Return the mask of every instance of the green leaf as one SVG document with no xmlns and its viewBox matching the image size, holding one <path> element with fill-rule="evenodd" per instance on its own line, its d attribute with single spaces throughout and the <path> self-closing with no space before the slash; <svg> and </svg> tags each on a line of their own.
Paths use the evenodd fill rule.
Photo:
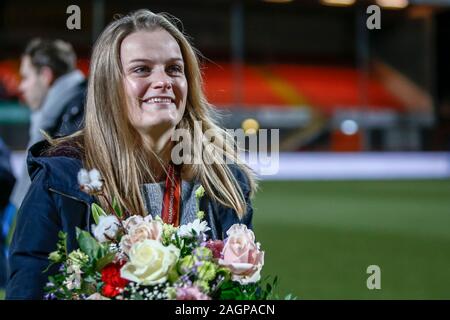
<svg viewBox="0 0 450 320">
<path fill-rule="evenodd" d="M 80 229 L 77 227 L 76 229 L 77 239 L 80 249 L 90 257 L 90 259 L 94 260 L 98 259 L 100 254 L 102 253 L 101 247 L 95 239 L 90 233 Z"/>
<path fill-rule="evenodd" d="M 113 200 L 112 206 L 116 214 L 119 218 L 122 218 L 123 217 L 123 213 L 119 203 L 118 202 L 116 197 L 114 197 Z"/>
<path fill-rule="evenodd" d="M 99 258 L 95 266 L 96 271 L 101 271 L 103 268 L 114 260 L 115 254 L 111 252 L 108 253 Z"/>
<path fill-rule="evenodd" d="M 175 266 L 171 268 L 169 272 L 168 277 L 169 282 L 173 283 L 177 281 L 178 280 L 180 276 L 177 271 L 177 269 Z"/>
<path fill-rule="evenodd" d="M 107 216 L 106 212 L 98 205 L 95 203 L 94 202 L 91 206 L 91 210 L 92 212 L 93 218 L 96 224 L 100 223 L 99 222 L 99 217 L 103 215 L 103 216 Z"/>
<path fill-rule="evenodd" d="M 269 295 L 271 294 L 272 290 L 272 286 L 268 283 L 266 286 L 266 294 Z"/>
<path fill-rule="evenodd" d="M 278 276 L 275 276 L 273 283 L 273 287 L 276 287 L 278 283 Z"/>
<path fill-rule="evenodd" d="M 235 300 L 236 298 L 236 293 L 232 290 L 228 290 L 226 291 L 222 291 L 220 297 L 221 300 Z"/>
</svg>

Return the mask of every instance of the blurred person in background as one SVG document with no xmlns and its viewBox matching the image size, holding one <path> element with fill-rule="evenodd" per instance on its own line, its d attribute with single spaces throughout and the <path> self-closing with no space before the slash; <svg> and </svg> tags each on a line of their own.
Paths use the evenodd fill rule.
<svg viewBox="0 0 450 320">
<path fill-rule="evenodd" d="M 22 80 L 19 86 L 19 91 L 25 103 L 31 110 L 30 138 L 27 148 L 39 141 L 44 139 L 41 129 L 51 136 L 63 136 L 71 134 L 81 128 L 84 111 L 84 104 L 87 81 L 81 71 L 76 68 L 76 55 L 72 47 L 69 43 L 59 40 L 32 39 L 26 48 L 21 60 L 20 71 Z M 19 207 L 30 185 L 30 180 L 24 162 L 22 175 L 14 188 L 10 201 L 15 208 Z"/>
<path fill-rule="evenodd" d="M 21 59 L 20 69 L 21 81 L 19 87 L 19 91 L 25 103 L 31 110 L 30 135 L 27 149 L 37 142 L 44 139 L 41 130 L 45 132 L 52 137 L 68 135 L 82 128 L 84 112 L 84 105 L 87 82 L 82 72 L 76 68 L 76 55 L 71 45 L 61 40 L 51 40 L 36 38 L 29 42 Z M 21 173 L 14 187 L 7 206 L 3 211 L 2 223 L 4 232 L 9 233 L 10 227 L 13 223 L 16 212 L 20 206 L 31 184 L 25 160 L 24 160 Z"/>
<path fill-rule="evenodd" d="M 0 218 L 4 218 L 2 214 L 8 202 L 9 197 L 15 182 L 15 178 L 12 171 L 10 160 L 10 151 L 1 138 L 0 139 L 0 184 L 1 188 L 0 195 Z M 0 265 L 5 266 L 6 261 L 6 257 L 5 253 L 4 246 L 6 239 L 6 232 L 2 229 L 0 235 Z M 6 272 L 5 268 L 0 268 L 0 287 L 4 287 L 6 280 Z"/>
</svg>

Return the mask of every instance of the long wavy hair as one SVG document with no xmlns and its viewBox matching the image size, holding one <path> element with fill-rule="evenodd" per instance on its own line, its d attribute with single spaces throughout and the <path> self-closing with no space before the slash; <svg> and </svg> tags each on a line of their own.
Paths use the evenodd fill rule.
<svg viewBox="0 0 450 320">
<path fill-rule="evenodd" d="M 120 48 L 123 39 L 130 34 L 139 31 L 150 31 L 165 29 L 178 43 L 184 60 L 186 77 L 188 84 L 188 93 L 185 112 L 177 127 L 188 130 L 192 143 L 202 146 L 203 157 L 199 163 L 189 164 L 182 164 L 184 170 L 200 181 L 209 197 L 227 207 L 234 209 L 241 219 L 247 210 L 244 194 L 229 167 L 224 161 L 224 157 L 233 162 L 241 169 L 247 179 L 251 196 L 256 191 L 257 182 L 253 171 L 239 159 L 239 150 L 233 138 L 215 122 L 216 113 L 205 97 L 203 90 L 203 82 L 197 53 L 187 39 L 186 35 L 176 27 L 177 19 L 167 14 L 156 14 L 148 10 L 138 10 L 111 22 L 96 41 L 91 59 L 84 129 L 70 136 L 57 140 L 56 145 L 72 140 L 80 142 L 79 147 L 83 149 L 83 164 L 87 169 L 95 168 L 100 171 L 105 181 L 106 194 L 115 195 L 122 206 L 132 213 L 145 215 L 145 208 L 140 187 L 143 183 L 155 181 L 152 171 L 149 167 L 149 153 L 142 146 L 142 142 L 136 130 L 131 124 L 126 106 L 126 95 L 123 83 L 124 75 L 121 65 Z M 212 133 L 215 138 L 205 149 L 200 136 L 194 134 L 195 121 L 200 121 L 202 133 Z"/>
</svg>

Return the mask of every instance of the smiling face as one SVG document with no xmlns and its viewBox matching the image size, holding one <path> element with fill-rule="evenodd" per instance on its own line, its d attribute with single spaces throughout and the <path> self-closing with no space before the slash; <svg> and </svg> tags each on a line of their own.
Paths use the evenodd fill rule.
<svg viewBox="0 0 450 320">
<path fill-rule="evenodd" d="M 166 31 L 162 29 L 151 31 L 141 31 L 135 32 L 125 37 L 121 44 L 120 53 L 122 68 L 124 72 L 124 86 L 127 97 L 128 111 L 130 122 L 139 133 L 146 135 L 156 132 L 163 132 L 175 127 L 182 118 L 186 107 L 188 86 L 184 70 L 184 63 L 180 48 L 175 39 Z"/>
</svg>

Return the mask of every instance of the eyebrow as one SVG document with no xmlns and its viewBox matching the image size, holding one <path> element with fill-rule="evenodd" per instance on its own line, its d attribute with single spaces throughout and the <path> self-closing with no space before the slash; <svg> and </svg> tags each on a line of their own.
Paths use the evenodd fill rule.
<svg viewBox="0 0 450 320">
<path fill-rule="evenodd" d="M 139 59 L 135 59 L 131 60 L 128 62 L 129 64 L 139 62 L 153 62 L 153 60 L 149 59 L 137 58 Z M 176 61 L 185 63 L 183 59 L 178 57 L 176 57 L 168 59 L 169 62 L 174 62 Z"/>
</svg>

